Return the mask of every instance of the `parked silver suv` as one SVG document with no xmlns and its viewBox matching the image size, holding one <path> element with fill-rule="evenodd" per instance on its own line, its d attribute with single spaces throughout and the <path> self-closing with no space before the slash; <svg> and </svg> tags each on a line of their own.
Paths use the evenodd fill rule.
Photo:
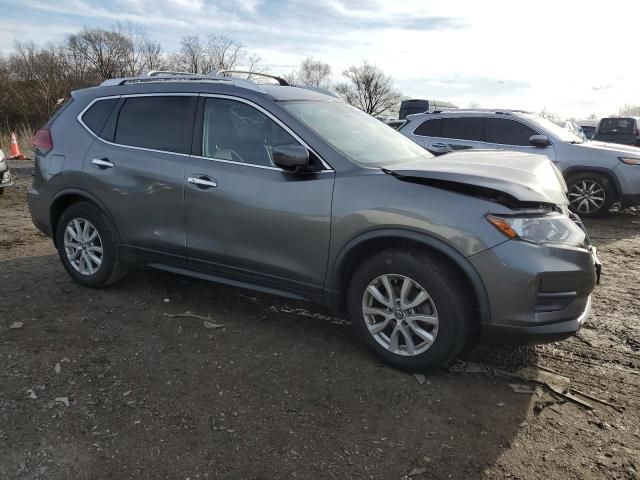
<svg viewBox="0 0 640 480">
<path fill-rule="evenodd" d="M 512 152 L 461 152 L 441 161 L 378 120 L 326 94 L 286 85 L 261 85 L 224 76 L 164 74 L 106 81 L 99 87 L 73 92 L 72 98 L 38 134 L 35 143 L 36 171 L 28 197 L 33 222 L 55 241 L 63 266 L 78 284 L 101 288 L 121 278 L 129 267 L 141 265 L 324 304 L 334 312 L 347 311 L 352 324 L 365 343 L 388 362 L 400 368 L 426 370 L 450 361 L 471 336 L 502 342 L 541 342 L 565 338 L 578 330 L 589 314 L 591 293 L 596 283 L 597 259 L 579 219 L 569 215 L 563 181 L 547 158 Z"/>
<path fill-rule="evenodd" d="M 640 148 L 593 141 L 589 142 L 565 129 L 535 114 L 522 111 L 474 110 L 454 110 L 411 115 L 399 130 L 403 134 L 436 155 L 449 152 L 473 148 L 478 149 L 503 149 L 544 155 L 554 162 L 562 172 L 568 185 L 568 194 L 572 210 L 585 217 L 601 216 L 607 214 L 614 203 L 619 202 L 623 207 L 640 205 Z"/>
</svg>

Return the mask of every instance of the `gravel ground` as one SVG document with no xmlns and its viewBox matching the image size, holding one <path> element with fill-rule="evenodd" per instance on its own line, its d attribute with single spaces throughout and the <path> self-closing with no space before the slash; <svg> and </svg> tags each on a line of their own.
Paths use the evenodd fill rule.
<svg viewBox="0 0 640 480">
<path fill-rule="evenodd" d="M 19 181 L 0 200 L 0 479 L 149 478 L 313 479 L 317 478 L 426 479 L 565 479 L 640 478 L 640 296 L 640 211 L 625 211 L 587 224 L 604 265 L 603 282 L 595 292 L 593 317 L 578 336 L 556 344 L 518 349 L 469 346 L 462 359 L 490 366 L 481 373 L 468 373 L 478 366 L 462 362 L 418 382 L 415 377 L 384 366 L 355 343 L 347 326 L 314 306 L 152 271 L 135 272 L 111 288 L 93 291 L 73 284 L 60 264 L 50 241 L 32 227 L 25 202 L 30 163 L 12 164 Z M 508 383 L 536 386 L 528 381 L 507 379 L 493 368 L 510 371 L 522 366 L 551 370 L 571 378 L 571 387 L 600 400 L 579 397 L 593 406 L 592 410 L 543 388 L 516 394 Z M 207 317 L 223 327 L 209 329 L 201 319 L 168 317 L 188 311 Z"/>
</svg>

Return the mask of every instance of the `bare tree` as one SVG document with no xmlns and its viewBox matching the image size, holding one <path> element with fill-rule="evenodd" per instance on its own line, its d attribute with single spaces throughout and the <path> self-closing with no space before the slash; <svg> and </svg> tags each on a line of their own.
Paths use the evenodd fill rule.
<svg viewBox="0 0 640 480">
<path fill-rule="evenodd" d="M 327 88 L 329 88 L 330 84 L 331 69 L 330 65 L 321 61 L 313 59 L 311 56 L 302 61 L 299 72 L 297 74 L 298 83 L 304 86 Z"/>
<path fill-rule="evenodd" d="M 207 39 L 206 53 L 207 53 L 210 70 L 228 70 L 237 68 L 240 63 L 243 59 L 245 55 L 243 46 L 239 43 L 229 37 L 213 35 L 209 35 Z"/>
<path fill-rule="evenodd" d="M 474 101 L 470 101 L 468 105 L 468 108 L 472 110 L 476 110 L 476 109 L 480 108 L 480 104 L 478 102 Z"/>
<path fill-rule="evenodd" d="M 349 104 L 353 105 L 374 116 L 382 114 L 397 107 L 397 105 L 401 98 L 400 92 L 394 88 L 392 80 L 390 76 L 385 75 L 383 71 L 377 66 L 364 61 L 360 66 L 352 66 L 343 72 L 343 76 L 347 78 L 347 82 L 340 83 L 336 86 L 336 90 Z"/>
<path fill-rule="evenodd" d="M 127 69 L 128 62 L 132 48 L 132 39 L 118 30 L 107 30 L 100 28 L 89 29 L 85 27 L 79 34 L 73 34 L 68 37 L 67 43 L 77 49 L 78 54 L 83 55 L 99 77 L 102 79 L 114 78 L 123 74 Z"/>
<path fill-rule="evenodd" d="M 183 36 L 180 41 L 181 46 L 179 55 L 174 59 L 178 65 L 178 70 L 185 70 L 192 73 L 208 73 L 203 70 L 207 65 L 206 53 L 199 36 Z"/>
<path fill-rule="evenodd" d="M 640 105 L 626 104 L 621 108 L 619 110 L 619 115 L 624 116 L 640 116 Z"/>
<path fill-rule="evenodd" d="M 545 107 L 539 112 L 539 116 L 546 119 L 556 123 L 560 122 L 562 119 L 560 115 L 554 112 L 550 111 Z"/>
</svg>

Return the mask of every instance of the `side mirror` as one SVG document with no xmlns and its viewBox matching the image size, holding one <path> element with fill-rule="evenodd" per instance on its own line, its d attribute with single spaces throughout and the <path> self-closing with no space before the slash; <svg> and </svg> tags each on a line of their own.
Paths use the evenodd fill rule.
<svg viewBox="0 0 640 480">
<path fill-rule="evenodd" d="M 310 159 L 308 150 L 304 147 L 300 145 L 286 144 L 288 145 L 280 145 L 272 147 L 272 157 L 275 165 L 284 169 L 289 170 L 298 171 L 306 169 L 309 165 Z"/>
<path fill-rule="evenodd" d="M 534 135 L 530 136 L 529 141 L 532 146 L 542 148 L 547 147 L 551 144 L 550 143 L 549 139 L 544 135 Z"/>
</svg>

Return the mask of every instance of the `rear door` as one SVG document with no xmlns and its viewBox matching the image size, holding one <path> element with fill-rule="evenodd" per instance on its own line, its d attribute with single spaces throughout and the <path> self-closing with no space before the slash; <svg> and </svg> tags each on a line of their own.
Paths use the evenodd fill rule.
<svg viewBox="0 0 640 480">
<path fill-rule="evenodd" d="M 266 110 L 243 99 L 223 96 L 201 96 L 194 140 L 194 154 L 190 158 L 187 166 L 185 195 L 188 261 L 192 268 L 243 282 L 305 294 L 322 292 L 325 277 L 330 236 L 331 203 L 335 174 L 303 142 Z M 312 160 L 318 168 L 318 173 L 295 173 L 276 167 L 271 158 L 272 146 L 300 143 L 309 149 Z"/>
<path fill-rule="evenodd" d="M 515 151 L 545 155 L 552 160 L 555 160 L 555 152 L 552 144 L 546 147 L 534 147 L 529 140 L 532 135 L 538 135 L 542 134 L 531 127 L 517 120 L 504 118 L 487 118 L 486 131 L 486 136 L 487 148 L 503 149 Z"/>
<path fill-rule="evenodd" d="M 191 146 L 193 123 L 198 96 L 173 94 L 163 95 L 122 96 L 110 117 L 98 133 L 89 126 L 91 120 L 90 109 L 82 116 L 86 127 L 99 137 L 94 141 L 86 155 L 83 168 L 85 189 L 97 197 L 114 218 L 125 252 L 152 258 L 162 255 L 173 259 L 180 264 L 186 262 L 186 240 L 183 199 L 184 193 L 184 171 Z"/>
<path fill-rule="evenodd" d="M 428 147 L 430 151 L 441 153 L 445 153 L 448 151 L 456 151 L 474 148 L 486 148 L 485 141 L 485 125 L 486 121 L 484 117 L 444 117 L 439 137 L 432 140 Z"/>
</svg>

